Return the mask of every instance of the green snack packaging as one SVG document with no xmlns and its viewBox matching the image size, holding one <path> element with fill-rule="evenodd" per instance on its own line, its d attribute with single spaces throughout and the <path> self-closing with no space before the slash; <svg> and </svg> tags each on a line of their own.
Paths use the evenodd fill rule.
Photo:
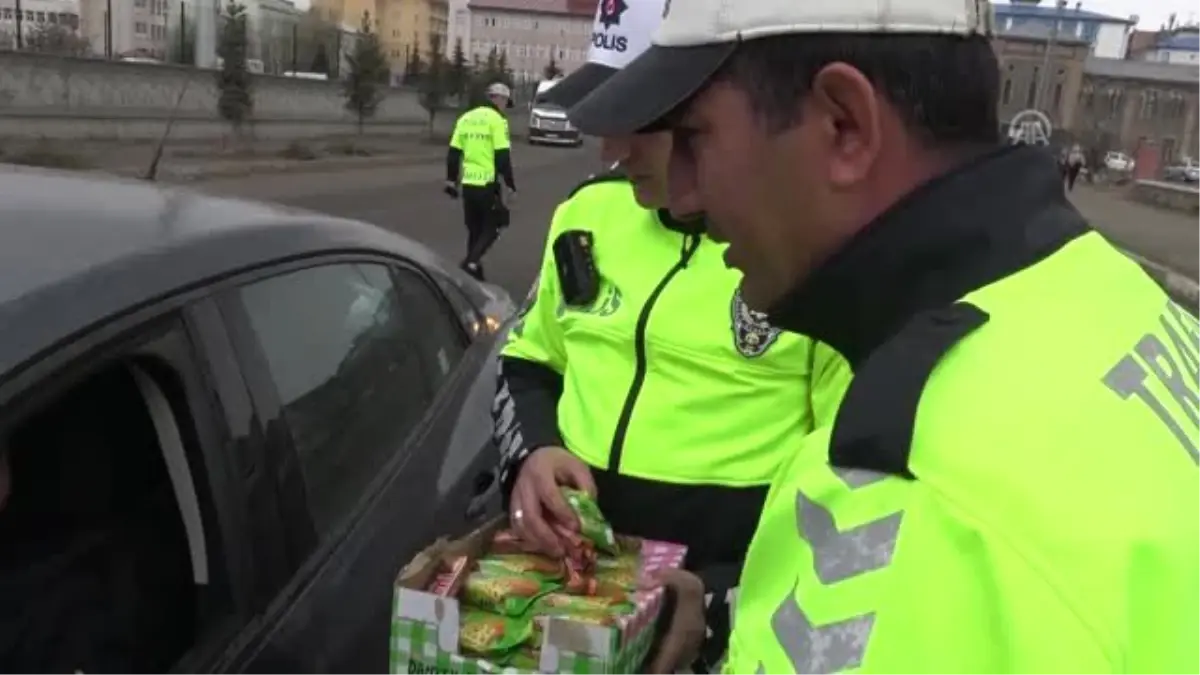
<svg viewBox="0 0 1200 675">
<path fill-rule="evenodd" d="M 527 611 L 535 599 L 559 587 L 557 583 L 536 576 L 507 573 L 497 574 L 492 570 L 482 568 L 467 577 L 462 593 L 462 598 L 467 604 L 510 617 L 519 617 Z"/>
<path fill-rule="evenodd" d="M 564 575 L 564 566 L 562 562 L 542 555 L 523 553 L 516 554 L 493 554 L 478 561 L 479 570 L 491 575 L 500 576 L 516 574 L 521 575 L 532 575 L 544 578 L 548 580 L 560 580 Z"/>
<path fill-rule="evenodd" d="M 483 657 L 490 658 L 509 653 L 527 642 L 533 634 L 533 623 L 527 619 L 516 619 L 481 610 L 468 610 L 462 616 L 460 626 L 460 646 L 463 651 Z"/>
<path fill-rule="evenodd" d="M 603 562 L 607 559 L 602 558 L 598 561 L 595 576 L 602 590 L 607 587 L 616 587 L 628 591 L 636 588 L 640 574 L 637 565 L 636 559 L 632 560 L 632 565 L 619 564 L 607 565 Z M 610 592 L 603 590 L 598 593 L 604 595 Z M 623 559 L 608 559 L 624 563 Z"/>
<path fill-rule="evenodd" d="M 580 530 L 582 535 L 594 544 L 597 550 L 611 554 L 615 554 L 619 551 L 613 530 L 602 514 L 595 500 L 585 492 L 568 488 L 562 488 L 564 498 L 571 507 L 580 521 Z"/>
<path fill-rule="evenodd" d="M 537 599 L 532 605 L 532 611 L 535 615 L 573 618 L 578 614 L 588 615 L 596 613 L 607 614 L 617 616 L 631 612 L 634 607 L 627 597 L 581 596 L 558 592 L 551 592 Z"/>
<path fill-rule="evenodd" d="M 537 672 L 540 666 L 540 652 L 537 648 L 527 645 L 507 654 L 502 660 L 501 658 L 499 665 L 506 667 L 529 672 Z"/>
</svg>

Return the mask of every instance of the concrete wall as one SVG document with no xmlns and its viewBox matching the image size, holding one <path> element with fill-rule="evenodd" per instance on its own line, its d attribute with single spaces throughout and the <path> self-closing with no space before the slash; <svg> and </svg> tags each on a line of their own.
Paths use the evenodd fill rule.
<svg viewBox="0 0 1200 675">
<path fill-rule="evenodd" d="M 213 71 L 163 64 L 124 63 L 0 51 L 0 137 L 95 138 L 131 140 L 157 138 L 185 82 L 189 82 L 172 133 L 172 139 L 217 139 L 229 134 L 229 126 L 221 120 L 217 111 L 218 92 Z M 260 75 L 255 77 L 253 134 L 258 138 L 306 138 L 354 131 L 354 117 L 345 110 L 340 83 Z M 422 123 L 427 117 L 412 91 L 392 89 L 369 124 L 374 134 Z"/>
<path fill-rule="evenodd" d="M 1194 215 L 1200 214 L 1200 192 L 1197 188 L 1186 185 L 1147 180 L 1138 180 L 1133 187 L 1131 195 L 1134 200 L 1139 202 Z"/>
</svg>

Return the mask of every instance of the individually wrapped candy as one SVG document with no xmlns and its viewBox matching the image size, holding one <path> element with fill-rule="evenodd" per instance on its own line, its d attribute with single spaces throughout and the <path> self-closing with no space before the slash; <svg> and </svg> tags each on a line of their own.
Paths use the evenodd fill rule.
<svg viewBox="0 0 1200 675">
<path fill-rule="evenodd" d="M 578 614 L 607 613 L 617 615 L 626 614 L 633 610 L 633 604 L 625 597 L 580 596 L 562 592 L 552 592 L 538 598 L 531 606 L 531 611 L 536 615 L 569 617 Z"/>
<path fill-rule="evenodd" d="M 466 611 L 462 616 L 460 626 L 460 646 L 463 651 L 479 656 L 493 659 L 509 653 L 528 642 L 533 634 L 533 624 L 531 620 L 514 618 L 476 609 Z"/>
<path fill-rule="evenodd" d="M 557 589 L 560 585 L 556 581 L 532 574 L 495 574 L 486 569 L 480 569 L 467 577 L 462 596 L 464 601 L 476 607 L 512 617 L 522 616 L 535 599 L 546 593 Z"/>
<path fill-rule="evenodd" d="M 586 492 L 569 488 L 563 488 L 561 492 L 579 520 L 581 534 L 594 545 L 597 550 L 611 554 L 615 554 L 619 552 L 615 535 L 612 528 L 604 517 L 593 497 Z"/>
<path fill-rule="evenodd" d="M 479 560 L 479 570 L 497 576 L 508 574 L 534 574 L 549 579 L 561 579 L 564 575 L 564 566 L 562 562 L 542 555 L 527 553 L 516 553 L 512 554 L 494 554 Z"/>
<path fill-rule="evenodd" d="M 506 529 L 502 529 L 497 531 L 494 535 L 489 549 L 489 553 L 498 555 L 511 554 L 538 553 L 537 549 L 531 544 L 523 540 L 513 531 Z"/>
<path fill-rule="evenodd" d="M 499 665 L 518 670 L 528 672 L 537 672 L 540 666 L 540 650 L 535 647 L 530 645 L 525 645 L 509 653 L 503 658 L 498 661 Z"/>
<path fill-rule="evenodd" d="M 429 588 L 429 592 L 444 597 L 456 597 L 468 574 L 469 559 L 466 555 L 456 557 L 442 564 L 441 570 L 434 579 Z"/>
</svg>

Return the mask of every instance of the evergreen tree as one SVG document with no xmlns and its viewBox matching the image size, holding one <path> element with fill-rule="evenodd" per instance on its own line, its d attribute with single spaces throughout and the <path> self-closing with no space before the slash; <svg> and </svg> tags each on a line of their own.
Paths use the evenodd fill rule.
<svg viewBox="0 0 1200 675">
<path fill-rule="evenodd" d="M 456 40 L 451 62 L 447 66 L 447 84 L 446 89 L 448 94 L 459 97 L 460 102 L 469 86 L 470 68 L 463 47 L 461 38 Z"/>
<path fill-rule="evenodd" d="M 219 92 L 218 107 L 221 117 L 231 124 L 236 134 L 240 134 L 243 124 L 250 119 L 253 109 L 252 79 L 247 67 L 247 17 L 244 6 L 231 0 L 226 7 L 218 45 L 218 55 L 221 60 L 221 66 L 216 75 Z"/>
<path fill-rule="evenodd" d="M 513 86 L 513 82 L 512 73 L 508 66 L 506 52 L 498 52 L 494 81 L 498 81 Z"/>
<path fill-rule="evenodd" d="M 316 46 L 313 60 L 310 69 L 311 72 L 318 73 L 330 74 L 330 65 L 327 51 L 324 42 L 319 42 Z"/>
<path fill-rule="evenodd" d="M 405 81 L 408 84 L 418 84 L 425 70 L 425 62 L 421 55 L 419 42 L 414 42 L 409 53 L 410 57 L 406 66 Z"/>
<path fill-rule="evenodd" d="M 428 114 L 428 130 L 432 137 L 436 114 L 443 107 L 447 91 L 448 80 L 450 72 L 442 52 L 440 43 L 435 35 L 431 45 L 429 64 L 420 82 L 419 93 L 419 102 Z"/>
<path fill-rule="evenodd" d="M 371 29 L 370 13 L 364 10 L 362 22 L 353 50 L 345 55 L 350 70 L 343 84 L 346 109 L 355 114 L 359 134 L 363 132 L 364 121 L 375 114 L 378 106 L 386 94 L 386 85 L 391 73 L 377 35 Z"/>
</svg>

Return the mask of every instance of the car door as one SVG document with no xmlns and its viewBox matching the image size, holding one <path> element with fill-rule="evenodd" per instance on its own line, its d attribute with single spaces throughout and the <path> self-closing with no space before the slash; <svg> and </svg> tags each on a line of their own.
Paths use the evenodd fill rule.
<svg viewBox="0 0 1200 675">
<path fill-rule="evenodd" d="M 470 416 L 484 418 L 474 433 L 458 433 L 471 392 L 478 390 L 492 345 L 486 340 L 472 341 L 430 274 L 412 264 L 387 258 L 356 256 L 304 261 L 251 278 L 220 298 L 221 309 L 256 406 L 287 447 L 299 471 L 280 470 L 279 505 L 291 563 L 289 579 L 264 613 L 259 637 L 230 668 L 274 672 L 386 672 L 392 580 L 404 563 L 437 535 L 466 531 L 483 512 L 468 509 L 476 495 L 488 486 L 477 479 L 493 463 L 486 436 L 487 406 L 476 405 Z M 460 468 L 447 472 L 448 458 Z"/>
</svg>

